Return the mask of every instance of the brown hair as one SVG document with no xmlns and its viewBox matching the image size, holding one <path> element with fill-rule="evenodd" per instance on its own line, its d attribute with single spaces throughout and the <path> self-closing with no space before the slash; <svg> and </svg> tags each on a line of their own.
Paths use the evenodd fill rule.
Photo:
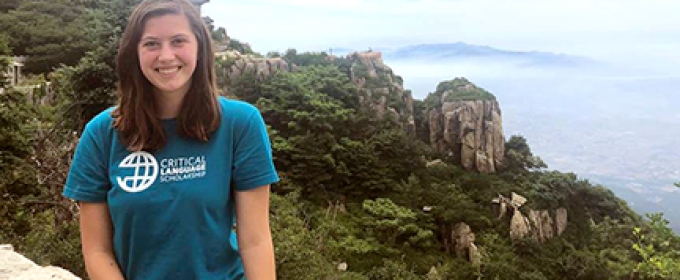
<svg viewBox="0 0 680 280">
<path fill-rule="evenodd" d="M 197 9 L 192 4 L 185 0 L 144 0 L 132 13 L 121 39 L 116 60 L 116 70 L 118 77 L 117 91 L 118 99 L 117 107 L 112 114 L 114 120 L 113 125 L 118 131 L 122 141 L 130 151 L 155 151 L 161 149 L 166 143 L 166 133 L 161 123 L 153 95 L 154 86 L 144 76 L 139 65 L 138 46 L 147 21 L 151 18 L 172 14 L 183 15 L 188 19 L 192 30 L 198 41 L 198 59 L 196 67 L 191 79 L 191 85 L 185 97 L 177 119 L 177 129 L 182 136 L 205 142 L 209 141 L 209 135 L 216 130 L 220 123 L 220 109 L 217 98 L 217 91 L 216 80 L 213 66 L 214 62 L 214 56 L 211 37 Z"/>
</svg>

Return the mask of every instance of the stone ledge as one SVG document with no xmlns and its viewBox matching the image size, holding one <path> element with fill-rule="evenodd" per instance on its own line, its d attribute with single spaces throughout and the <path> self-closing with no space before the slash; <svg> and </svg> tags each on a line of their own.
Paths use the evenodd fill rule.
<svg viewBox="0 0 680 280">
<path fill-rule="evenodd" d="M 61 268 L 52 266 L 42 267 L 36 264 L 29 259 L 14 251 L 13 246 L 6 244 L 4 245 L 0 245 L 0 280 L 42 280 L 46 279 L 59 280 L 80 280 L 82 279 L 69 272 Z"/>
</svg>

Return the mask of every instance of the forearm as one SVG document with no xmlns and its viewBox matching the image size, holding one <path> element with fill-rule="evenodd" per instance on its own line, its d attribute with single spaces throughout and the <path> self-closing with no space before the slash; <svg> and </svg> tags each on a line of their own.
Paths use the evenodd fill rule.
<svg viewBox="0 0 680 280">
<path fill-rule="evenodd" d="M 271 280 L 276 279 L 274 250 L 271 236 L 269 235 L 263 237 L 256 242 L 250 243 L 239 241 L 239 249 L 246 275 L 246 279 L 253 280 Z"/>
<path fill-rule="evenodd" d="M 269 185 L 246 191 L 237 191 L 235 197 L 237 213 L 237 222 L 236 227 L 239 249 L 244 266 L 246 277 L 249 280 L 272 280 L 276 279 L 274 250 L 269 221 Z"/>
<path fill-rule="evenodd" d="M 125 280 L 116 261 L 113 253 L 105 252 L 91 252 L 85 254 L 85 262 L 88 275 L 91 280 Z"/>
<path fill-rule="evenodd" d="M 94 203 L 80 202 L 80 225 L 82 244 L 82 250 L 86 267 L 89 277 L 93 280 L 125 280 L 118 265 L 114 254 L 112 241 L 113 229 L 110 217 L 107 203 Z"/>
</svg>

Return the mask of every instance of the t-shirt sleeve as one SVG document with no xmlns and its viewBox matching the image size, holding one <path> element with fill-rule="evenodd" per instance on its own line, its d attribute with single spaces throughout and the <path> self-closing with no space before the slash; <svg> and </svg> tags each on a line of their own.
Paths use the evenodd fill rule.
<svg viewBox="0 0 680 280">
<path fill-rule="evenodd" d="M 77 147 L 71 164 L 63 194 L 64 196 L 78 201 L 93 202 L 101 202 L 106 201 L 108 192 L 111 187 L 108 177 L 108 169 L 106 151 L 104 145 L 102 145 L 103 135 L 97 128 L 98 125 L 94 122 L 89 122 L 82 135 Z"/>
<path fill-rule="evenodd" d="M 234 162 L 232 172 L 232 180 L 235 190 L 240 191 L 247 190 L 275 183 L 279 181 L 278 176 L 273 163 L 271 145 L 264 121 L 259 111 L 254 107 L 244 124 L 235 135 L 234 156 Z"/>
</svg>

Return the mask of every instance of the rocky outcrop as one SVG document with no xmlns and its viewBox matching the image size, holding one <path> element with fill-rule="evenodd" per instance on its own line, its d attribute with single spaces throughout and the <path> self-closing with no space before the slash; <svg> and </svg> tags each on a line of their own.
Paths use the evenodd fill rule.
<svg viewBox="0 0 680 280">
<path fill-rule="evenodd" d="M 556 232 L 558 236 L 562 234 L 565 230 L 567 226 L 567 210 L 564 208 L 559 208 L 556 210 L 555 219 L 555 224 Z"/>
<path fill-rule="evenodd" d="M 528 213 L 528 219 L 519 208 L 528 201 L 523 197 L 513 192 L 511 200 L 501 195 L 493 199 L 492 203 L 498 205 L 499 219 L 503 219 L 506 213 L 510 210 L 513 214 L 510 223 L 510 237 L 515 240 L 530 236 L 540 242 L 544 242 L 556 236 L 560 236 L 567 227 L 567 210 L 564 208 L 559 208 L 555 210 L 555 219 L 551 215 L 549 210 L 539 210 L 527 209 Z"/>
<path fill-rule="evenodd" d="M 245 75 L 253 75 L 260 81 L 266 79 L 278 71 L 283 71 L 287 72 L 296 70 L 296 65 L 291 65 L 282 58 L 263 58 L 252 55 L 246 55 L 234 50 L 230 51 L 219 52 L 214 55 L 218 58 L 218 74 L 219 78 L 226 79 L 226 84 L 231 84 L 231 81 L 236 80 Z"/>
<path fill-rule="evenodd" d="M 503 131 L 500 107 L 494 96 L 462 78 L 458 78 L 451 81 L 440 83 L 436 92 L 426 99 L 428 113 L 427 118 L 429 129 L 429 144 L 438 152 L 451 157 L 467 170 L 485 173 L 495 172 L 502 163 L 504 156 L 504 148 L 505 142 Z"/>
<path fill-rule="evenodd" d="M 498 219 L 502 219 L 508 211 L 512 211 L 512 216 L 510 224 L 510 235 L 512 239 L 518 239 L 523 237 L 530 233 L 531 229 L 531 225 L 529 221 L 522 213 L 519 209 L 527 200 L 523 197 L 513 192 L 511 195 L 511 200 L 501 195 L 493 200 L 492 202 L 499 205 L 498 209 L 499 213 Z"/>
<path fill-rule="evenodd" d="M 531 230 L 531 226 L 528 219 L 519 211 L 514 211 L 511 221 L 510 228 L 510 237 L 513 239 L 518 239 L 522 238 L 528 234 L 529 234 Z"/>
<path fill-rule="evenodd" d="M 33 262 L 20 254 L 16 253 L 11 245 L 0 245 L 0 280 L 43 280 L 47 279 L 60 280 L 79 280 L 82 279 L 61 268 L 52 266 L 42 267 Z"/>
<path fill-rule="evenodd" d="M 404 89 L 402 78 L 394 74 L 391 68 L 384 63 L 380 52 L 369 51 L 367 52 L 357 52 L 349 54 L 345 59 L 351 64 L 349 74 L 353 83 L 357 86 L 361 103 L 374 112 L 377 118 L 381 118 L 389 116 L 399 121 L 409 133 L 415 134 L 416 126 L 413 111 L 413 106 L 414 102 L 411 91 Z"/>
<path fill-rule="evenodd" d="M 554 223 L 552 218 L 547 210 L 529 210 L 529 218 L 534 226 L 533 237 L 540 242 L 544 242 L 554 237 Z"/>
<path fill-rule="evenodd" d="M 467 260 L 471 262 L 474 266 L 478 267 L 481 263 L 481 256 L 479 251 L 476 245 L 474 244 L 475 240 L 475 236 L 470 227 L 465 222 L 460 222 L 455 225 L 452 234 L 452 239 L 454 242 L 454 250 L 455 254 L 458 258 L 462 258 Z"/>
<path fill-rule="evenodd" d="M 549 210 L 530 210 L 529 217 L 534 228 L 533 237 L 539 241 L 544 242 L 556 236 L 559 236 L 563 233 L 567 226 L 567 210 L 564 208 L 559 208 L 555 210 L 554 220 Z"/>
</svg>

